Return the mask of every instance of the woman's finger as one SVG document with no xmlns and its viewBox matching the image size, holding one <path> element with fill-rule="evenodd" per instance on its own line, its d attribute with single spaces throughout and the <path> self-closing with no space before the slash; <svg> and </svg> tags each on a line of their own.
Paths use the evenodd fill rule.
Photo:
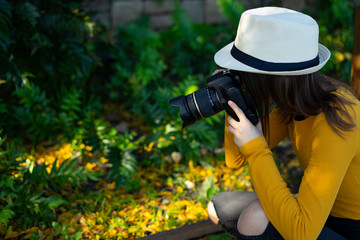
<svg viewBox="0 0 360 240">
<path fill-rule="evenodd" d="M 229 132 L 233 134 L 234 136 L 236 132 L 236 129 L 234 127 L 230 126 L 228 126 L 228 128 Z"/>
<path fill-rule="evenodd" d="M 232 100 L 228 101 L 228 105 L 232 108 L 238 117 L 240 121 L 242 121 L 246 119 L 247 121 L 247 119 L 245 115 L 241 109 L 232 101 L 230 101 Z"/>
<path fill-rule="evenodd" d="M 237 121 L 231 117 L 228 117 L 228 121 L 229 125 L 235 128 L 235 127 L 238 122 L 239 121 Z"/>
</svg>

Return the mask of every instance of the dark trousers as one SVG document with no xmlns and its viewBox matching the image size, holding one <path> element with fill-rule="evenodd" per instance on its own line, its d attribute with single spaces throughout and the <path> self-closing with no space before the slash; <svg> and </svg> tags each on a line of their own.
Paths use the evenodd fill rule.
<svg viewBox="0 0 360 240">
<path fill-rule="evenodd" d="M 235 191 L 231 192 L 224 192 L 213 196 L 211 200 L 213 203 L 219 219 L 219 225 L 228 233 L 237 239 L 262 240 L 271 240 L 284 239 L 270 222 L 266 228 L 263 234 L 256 236 L 245 236 L 238 232 L 237 227 L 237 221 L 244 206 L 248 204 L 256 198 L 256 194 L 245 194 L 242 192 Z M 340 218 L 329 216 L 329 217 L 317 240 L 340 240 L 349 239 L 360 240 L 360 220 L 356 220 Z"/>
</svg>

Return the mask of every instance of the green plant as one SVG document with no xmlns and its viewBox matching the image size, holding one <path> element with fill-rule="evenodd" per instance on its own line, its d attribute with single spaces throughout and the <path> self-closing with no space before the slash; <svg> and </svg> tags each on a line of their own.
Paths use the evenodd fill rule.
<svg viewBox="0 0 360 240">
<path fill-rule="evenodd" d="M 14 123 L 17 125 L 22 127 L 22 137 L 29 137 L 31 141 L 42 140 L 50 136 L 54 136 L 57 130 L 53 123 L 56 116 L 56 111 L 51 106 L 51 100 L 48 99 L 44 91 L 41 91 L 39 87 L 29 83 L 28 85 L 17 89 L 13 94 L 19 98 L 19 104 L 11 106 L 9 113 L 13 116 L 12 121 L 3 122 L 2 126 L 9 130 L 7 131 L 13 130 L 17 131 L 19 129 L 12 129 Z"/>
<path fill-rule="evenodd" d="M 9 219 L 11 219 L 15 214 L 12 210 L 8 209 L 5 207 L 0 213 L 0 223 L 2 223 L 6 225 L 8 224 Z"/>
<path fill-rule="evenodd" d="M 60 206 L 69 203 L 58 193 L 66 191 L 66 186 L 73 188 L 80 188 L 80 181 L 84 182 L 89 179 L 98 180 L 99 173 L 92 173 L 78 165 L 78 159 L 64 160 L 58 167 L 57 160 L 50 166 L 44 163 L 39 165 L 27 158 L 23 159 L 23 153 L 16 151 L 14 144 L 8 144 L 4 150 L 1 144 L 0 155 L 1 156 L 0 167 L 1 172 L 0 187 L 0 206 L 4 208 L 0 213 L 1 222 L 7 224 L 12 218 L 18 224 L 22 224 L 25 226 L 32 226 L 39 223 L 48 224 L 55 216 L 55 209 Z M 0 144 L 5 141 L 1 138 Z M 47 170 L 51 166 L 51 171 Z"/>
<path fill-rule="evenodd" d="M 1 100 L 3 104 L 1 109 L 1 125 L 10 139 L 15 137 L 36 143 L 40 141 L 56 137 L 59 133 L 59 129 L 64 130 L 63 134 L 65 138 L 73 138 L 77 125 L 77 121 L 80 117 L 81 104 L 85 103 L 87 91 L 82 90 L 88 87 L 89 77 L 96 65 L 96 60 L 87 47 L 86 43 L 93 33 L 93 24 L 86 12 L 82 10 L 82 0 L 74 0 L 65 2 L 56 0 L 48 1 L 12 1 L 0 0 L 0 58 Z"/>
<path fill-rule="evenodd" d="M 125 185 L 125 184 L 129 183 L 130 177 L 136 172 L 137 166 L 137 161 L 133 154 L 132 155 L 131 149 L 126 149 L 122 148 L 118 143 L 110 147 L 108 155 L 108 157 L 110 161 L 113 165 L 111 169 L 109 171 L 109 177 L 111 180 L 115 180 L 117 186 Z"/>
<path fill-rule="evenodd" d="M 217 3 L 220 8 L 220 11 L 229 19 L 231 23 L 235 26 L 238 24 L 241 14 L 243 13 L 245 9 L 242 3 L 238 0 L 221 0 L 217 1 Z"/>
<path fill-rule="evenodd" d="M 353 43 L 354 21 L 354 8 L 350 6 L 350 1 L 341 1 L 335 0 L 327 1 L 323 0 L 317 2 L 317 9 L 321 9 L 321 11 L 316 11 L 315 17 L 319 24 L 320 28 L 320 42 L 329 48 L 332 54 L 330 60 L 321 71 L 323 73 L 350 84 L 350 78 L 352 54 Z"/>
<path fill-rule="evenodd" d="M 75 233 L 74 236 L 69 236 L 69 235 L 66 231 L 67 225 L 63 225 L 61 226 L 56 222 L 52 222 L 52 227 L 56 230 L 56 234 L 61 234 L 62 237 L 67 240 L 80 240 L 82 236 L 82 233 L 80 232 Z"/>
<path fill-rule="evenodd" d="M 158 142 L 155 147 L 156 153 L 143 154 L 142 164 L 162 164 L 164 157 L 169 156 L 172 152 L 177 151 L 183 156 L 184 161 L 200 158 L 200 147 L 214 148 L 219 145 L 217 131 L 210 131 L 209 128 L 219 129 L 213 125 L 221 124 L 219 116 L 215 116 L 202 121 L 195 126 L 187 129 L 188 133 L 184 136 L 181 121 L 178 114 L 178 109 L 170 106 L 168 101 L 173 97 L 185 94 L 186 95 L 204 86 L 204 76 L 215 70 L 211 55 L 215 50 L 213 40 L 218 29 L 192 23 L 187 17 L 184 11 L 180 9 L 179 4 L 175 6 L 174 17 L 175 25 L 170 29 L 157 33 L 149 29 L 148 20 L 144 17 L 137 22 L 127 27 L 120 26 L 118 29 L 117 42 L 113 49 L 114 65 L 114 73 L 108 86 L 112 100 L 119 102 L 130 112 L 129 121 L 136 122 L 137 126 L 141 133 L 138 137 L 145 137 L 145 146 Z M 133 61 L 129 61 L 130 55 Z M 170 138 L 176 136 L 175 140 Z"/>
<path fill-rule="evenodd" d="M 156 113 L 161 112 L 156 99 L 158 89 L 167 82 L 162 80 L 163 76 L 162 74 L 166 67 L 164 60 L 160 56 L 159 48 L 161 45 L 160 36 L 149 28 L 147 18 L 141 18 L 138 23 L 125 27 L 119 25 L 117 37 L 117 44 L 113 46 L 112 52 L 115 60 L 114 66 L 114 74 L 111 78 L 110 82 L 107 86 L 110 92 L 111 100 L 120 101 L 124 107 L 130 111 L 134 116 L 134 118 L 139 118 L 151 122 L 157 121 Z"/>
<path fill-rule="evenodd" d="M 107 158 L 112 166 L 108 171 L 107 180 L 115 180 L 117 186 L 119 186 L 127 183 L 130 178 L 136 171 L 138 162 L 133 153 L 141 144 L 142 139 L 134 142 L 135 132 L 127 132 L 123 134 L 119 134 L 117 130 L 113 128 L 106 122 L 102 119 L 96 119 L 90 111 L 81 123 L 82 128 L 81 132 L 82 140 L 85 144 L 93 147 L 92 151 L 101 153 Z"/>
<path fill-rule="evenodd" d="M 199 79 L 215 70 L 215 65 L 212 60 L 214 54 L 217 48 L 215 36 L 220 32 L 220 28 L 213 27 L 203 24 L 194 24 L 187 15 L 185 11 L 181 9 L 179 1 L 175 1 L 175 8 L 173 12 L 173 26 L 169 29 L 161 32 L 161 35 L 163 42 L 161 50 L 164 57 L 168 65 L 169 77 L 173 81 L 178 81 L 183 79 L 190 75 L 198 75 Z"/>
<path fill-rule="evenodd" d="M 54 0 L 49 2 L 39 1 L 9 1 L 1 0 L 2 12 L 0 20 L 4 26 L 1 30 L 0 37 L 3 41 L 1 52 L 3 57 L 2 62 L 1 76 L 7 80 L 13 80 L 18 87 L 24 83 L 22 75 L 25 73 L 32 73 L 35 77 L 34 81 L 38 83 L 40 79 L 53 79 L 46 88 L 57 87 L 62 81 L 75 82 L 79 88 L 85 76 L 87 76 L 91 70 L 94 61 L 88 54 L 83 46 L 84 36 L 89 34 L 91 30 L 91 23 L 85 13 L 81 9 L 81 1 L 74 0 L 66 3 Z M 37 58 L 37 62 L 32 60 Z"/>
</svg>

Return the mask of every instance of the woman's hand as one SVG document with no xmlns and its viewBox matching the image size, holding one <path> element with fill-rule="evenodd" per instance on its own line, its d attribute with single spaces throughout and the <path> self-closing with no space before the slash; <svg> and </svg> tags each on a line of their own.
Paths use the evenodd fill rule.
<svg viewBox="0 0 360 240">
<path fill-rule="evenodd" d="M 255 126 L 248 120 L 243 112 L 234 102 L 230 101 L 228 101 L 229 106 L 232 108 L 238 117 L 240 121 L 240 122 L 237 121 L 231 117 L 228 118 L 229 126 L 228 128 L 230 132 L 234 135 L 234 141 L 239 148 L 240 148 L 245 144 L 250 141 L 256 138 L 263 136 L 262 127 L 260 120 L 256 126 Z"/>
</svg>

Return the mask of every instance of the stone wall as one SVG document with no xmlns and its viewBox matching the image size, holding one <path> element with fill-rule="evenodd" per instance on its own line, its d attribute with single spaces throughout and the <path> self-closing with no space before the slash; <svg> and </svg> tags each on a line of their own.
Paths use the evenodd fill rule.
<svg viewBox="0 0 360 240">
<path fill-rule="evenodd" d="M 155 29 L 161 29 L 166 28 L 172 25 L 172 17 L 171 13 L 175 6 L 173 0 L 164 0 L 160 1 L 156 0 L 87 0 L 84 7 L 95 13 L 94 18 L 107 25 L 115 27 L 119 24 L 123 24 L 125 25 L 135 20 L 143 13 L 144 13 L 150 16 L 151 26 Z M 227 19 L 220 13 L 217 3 L 217 0 L 180 0 L 181 8 L 186 11 L 189 17 L 196 23 L 214 23 L 223 22 Z M 301 10 L 308 6 L 305 4 L 310 0 L 284 0 L 282 1 L 276 1 L 278 6 L 281 5 L 296 10 Z M 258 7 L 265 4 L 266 5 L 275 1 L 253 0 L 245 0 L 241 1 L 246 9 L 254 7 Z"/>
</svg>

